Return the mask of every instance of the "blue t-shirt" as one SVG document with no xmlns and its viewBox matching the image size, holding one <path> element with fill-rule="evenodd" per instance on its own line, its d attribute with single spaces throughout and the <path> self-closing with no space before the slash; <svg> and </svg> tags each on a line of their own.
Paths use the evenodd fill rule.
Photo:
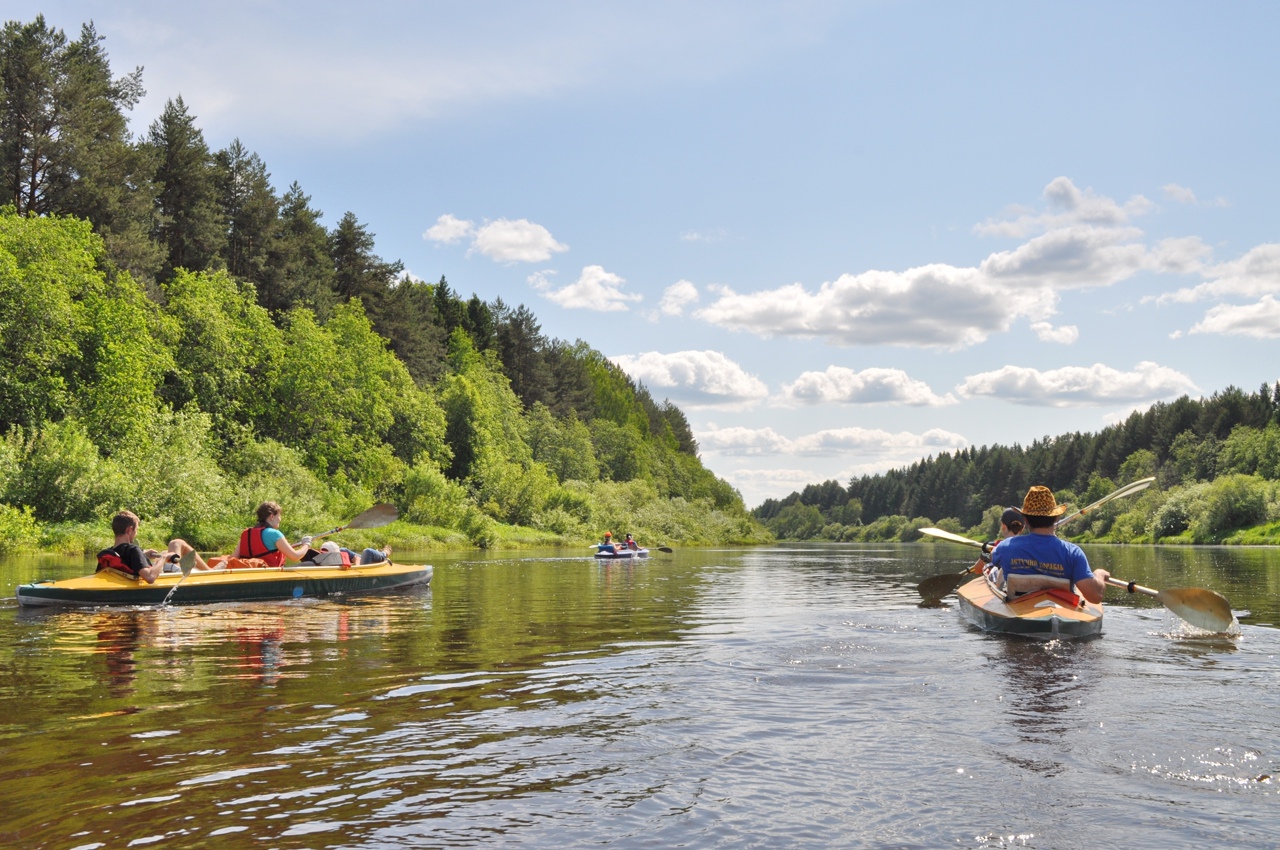
<svg viewBox="0 0 1280 850">
<path fill-rule="evenodd" d="M 1003 570 L 1006 576 L 1012 574 L 1043 575 L 1067 579 L 1073 583 L 1092 577 L 1092 572 L 1086 557 L 1080 547 L 1051 535 L 1028 533 L 1004 540 L 992 551 L 991 563 Z"/>
<path fill-rule="evenodd" d="M 280 530 L 268 526 L 263 529 L 262 534 L 262 541 L 264 546 L 270 551 L 277 551 L 279 547 L 277 543 L 286 537 Z"/>
</svg>

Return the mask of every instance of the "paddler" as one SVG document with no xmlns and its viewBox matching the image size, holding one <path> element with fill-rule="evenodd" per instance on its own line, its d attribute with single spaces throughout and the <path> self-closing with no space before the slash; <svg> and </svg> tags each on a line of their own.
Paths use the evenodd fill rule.
<svg viewBox="0 0 1280 850">
<path fill-rule="evenodd" d="M 1048 487 L 1036 485 L 1030 488 L 1024 499 L 1021 511 L 1031 532 L 1002 540 L 990 553 L 991 565 L 1003 575 L 1006 591 L 1010 597 L 1045 588 L 1058 587 L 1069 590 L 1074 586 L 1076 592 L 1092 603 L 1102 602 L 1109 572 L 1102 569 L 1093 572 L 1082 549 L 1078 545 L 1056 538 L 1056 521 L 1067 509 L 1067 505 L 1058 505 L 1052 491 Z"/>
</svg>

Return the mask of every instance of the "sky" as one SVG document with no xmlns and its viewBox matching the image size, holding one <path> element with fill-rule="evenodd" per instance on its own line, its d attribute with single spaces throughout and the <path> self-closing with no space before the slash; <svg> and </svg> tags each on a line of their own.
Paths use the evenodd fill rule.
<svg viewBox="0 0 1280 850">
<path fill-rule="evenodd" d="M 688 416 L 706 466 L 739 489 L 749 507 L 823 480 L 847 481 L 969 446 L 1022 444 L 1073 431 L 1095 432 L 1155 403 L 1239 387 L 1250 392 L 1280 379 L 1280 102 L 1279 4 L 1267 2 L 687 2 L 169 2 L 15 2 L 6 5 L 5 20 L 32 21 L 38 13 L 73 37 L 92 19 L 118 76 L 142 66 L 147 96 L 130 114 L 133 133 L 142 137 L 170 98 L 182 97 L 215 151 L 237 138 L 264 160 L 280 193 L 296 180 L 331 227 L 349 210 L 376 236 L 376 253 L 425 281 L 447 280 L 456 293 L 529 306 L 550 338 L 585 341 Z"/>
</svg>

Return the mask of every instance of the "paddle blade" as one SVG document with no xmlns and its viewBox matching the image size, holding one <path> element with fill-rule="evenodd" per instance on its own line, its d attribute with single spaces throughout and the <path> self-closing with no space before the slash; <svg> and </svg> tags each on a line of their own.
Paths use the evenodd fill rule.
<svg viewBox="0 0 1280 850">
<path fill-rule="evenodd" d="M 398 511 L 394 505 L 384 503 L 375 505 L 354 518 L 346 527 L 352 529 L 365 529 L 382 527 L 398 520 Z"/>
<path fill-rule="evenodd" d="M 179 563 L 180 568 L 184 578 L 190 575 L 194 568 L 196 563 L 194 550 L 189 550 L 181 556 Z"/>
<path fill-rule="evenodd" d="M 919 533 L 939 539 L 961 544 L 973 546 L 981 548 L 984 544 L 978 541 L 967 538 L 938 528 L 928 527 L 919 529 Z"/>
<path fill-rule="evenodd" d="M 1235 621 L 1229 602 L 1221 595 L 1206 588 L 1174 588 L 1158 591 L 1156 597 L 1162 604 L 1180 618 L 1198 628 L 1213 632 L 1227 632 Z"/>
<path fill-rule="evenodd" d="M 946 574 L 933 576 L 924 580 L 918 585 L 917 590 L 922 598 L 928 600 L 938 600 L 953 592 L 970 577 L 970 573 L 966 571 L 959 574 Z"/>
<path fill-rule="evenodd" d="M 663 546 L 658 546 L 657 550 L 668 554 L 673 553 L 673 549 L 671 547 Z"/>
</svg>

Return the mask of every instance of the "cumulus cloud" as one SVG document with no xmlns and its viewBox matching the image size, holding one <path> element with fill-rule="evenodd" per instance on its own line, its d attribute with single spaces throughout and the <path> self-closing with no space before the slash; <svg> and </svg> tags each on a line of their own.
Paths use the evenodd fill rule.
<svg viewBox="0 0 1280 850">
<path fill-rule="evenodd" d="M 724 285 L 710 288 L 715 299 L 693 315 L 713 325 L 766 337 L 818 338 L 839 346 L 901 345 L 956 350 L 977 344 L 1025 320 L 1044 342 L 1072 343 L 1078 333 L 1073 327 L 1052 325 L 1062 291 L 1111 286 L 1144 272 L 1167 274 L 1206 273 L 1206 269 L 1221 268 L 1219 287 L 1242 287 L 1261 276 L 1275 285 L 1274 267 L 1280 262 L 1261 247 L 1237 264 L 1211 267 L 1211 249 L 1196 237 L 1169 238 L 1150 244 L 1132 220 L 1152 210 L 1152 203 L 1140 194 L 1123 203 L 1081 189 L 1062 176 L 1046 186 L 1044 211 L 1016 211 L 1013 218 L 978 225 L 977 232 L 1024 237 L 1025 241 L 1010 249 L 992 253 L 972 268 L 935 263 L 898 272 L 876 270 L 844 275 L 813 290 L 798 283 L 744 294 Z"/>
<path fill-rule="evenodd" d="M 759 379 L 743 370 L 741 366 L 718 351 L 682 351 L 667 354 L 652 352 L 614 357 L 610 359 L 630 376 L 652 388 L 660 388 L 671 396 L 690 401 L 692 407 L 735 405 L 757 401 L 769 395 L 767 386 Z"/>
<path fill-rule="evenodd" d="M 1083 225 L 1106 228 L 1123 225 L 1153 209 L 1152 203 L 1143 196 L 1137 195 L 1122 204 L 1108 197 L 1096 195 L 1092 189 L 1080 190 L 1068 177 L 1057 177 L 1045 187 L 1043 194 L 1047 208 L 1042 211 L 1014 208 L 1012 218 L 990 219 L 974 227 L 974 232 L 980 235 L 1023 238 L 1032 234 Z"/>
<path fill-rule="evenodd" d="M 695 285 L 686 280 L 680 280 L 665 289 L 659 304 L 660 313 L 671 316 L 678 316 L 682 314 L 686 306 L 699 300 L 699 293 Z"/>
<path fill-rule="evenodd" d="M 1052 314 L 1057 296 L 1049 287 L 999 287 L 977 270 L 938 264 L 912 269 L 902 273 L 871 271 L 856 275 L 847 274 L 811 293 L 798 283 L 771 290 L 742 294 L 724 286 L 715 287 L 716 300 L 693 315 L 711 324 L 766 337 L 817 337 L 842 346 L 893 344 L 959 349 L 986 340 L 992 333 L 1005 331 L 1019 318 L 1045 319 Z"/>
<path fill-rule="evenodd" d="M 555 254 L 567 251 L 569 247 L 556 241 L 545 227 L 524 219 L 510 220 L 503 218 L 478 227 L 471 221 L 457 218 L 451 214 L 444 214 L 437 219 L 436 223 L 423 233 L 424 240 L 446 245 L 456 244 L 467 239 L 472 240 L 467 254 L 480 253 L 498 262 L 545 262 Z"/>
<path fill-rule="evenodd" d="M 1269 294 L 1280 294 L 1280 243 L 1266 243 L 1253 248 L 1237 260 L 1225 262 L 1205 268 L 1203 274 L 1211 279 L 1194 287 L 1184 288 L 1161 296 L 1155 300 L 1159 303 L 1181 302 L 1186 303 L 1213 298 L 1236 297 L 1256 298 Z"/>
<path fill-rule="evenodd" d="M 1042 371 L 1027 367 L 1009 366 L 967 377 L 956 389 L 963 397 L 988 397 L 1028 406 L 1058 407 L 1127 404 L 1173 397 L 1199 391 L 1191 379 L 1182 372 L 1147 361 L 1138 363 L 1133 371 L 1123 372 L 1101 364 L 1084 367 L 1071 367 Z"/>
<path fill-rule="evenodd" d="M 550 300 L 566 308 L 584 309 L 602 312 L 627 311 L 628 303 L 642 301 L 642 295 L 624 292 L 620 289 L 625 285 L 625 280 L 617 275 L 606 271 L 601 265 L 591 265 L 584 267 L 578 281 L 557 289 L 548 277 L 555 272 L 538 272 L 528 278 L 529 283 Z"/>
<path fill-rule="evenodd" d="M 1280 338 L 1280 302 L 1273 296 L 1267 293 L 1256 304 L 1244 305 L 1218 305 L 1207 311 L 1203 320 L 1191 328 L 1189 333 L 1198 334 L 1202 333 L 1245 336 L 1263 339 Z"/>
<path fill-rule="evenodd" d="M 924 382 L 910 378 L 903 370 L 884 368 L 869 368 L 859 372 L 846 367 L 831 365 L 824 372 L 805 371 L 792 383 L 784 385 L 781 396 L 782 404 L 811 405 L 830 403 L 857 404 L 892 403 L 916 406 L 939 406 L 957 403 L 951 393 L 940 397 Z"/>
<path fill-rule="evenodd" d="M 1030 325 L 1031 329 L 1040 341 L 1064 344 L 1071 344 L 1077 341 L 1079 334 L 1078 327 L 1073 325 L 1067 326 L 1055 326 L 1047 322 L 1037 322 Z"/>
<path fill-rule="evenodd" d="M 1162 192 L 1166 198 L 1177 203 L 1194 205 L 1197 201 L 1195 194 L 1190 188 L 1184 187 L 1174 183 L 1170 183 L 1162 187 Z"/>
<path fill-rule="evenodd" d="M 471 235 L 475 228 L 471 221 L 459 219 L 451 214 L 443 214 L 437 220 L 435 224 L 423 233 L 423 239 L 443 244 L 455 244 Z"/>
<path fill-rule="evenodd" d="M 546 262 L 553 254 L 567 251 L 569 247 L 556 241 L 545 227 L 524 219 L 514 220 L 500 219 L 484 225 L 476 230 L 471 250 L 482 254 L 500 262 Z"/>
<path fill-rule="evenodd" d="M 862 458 L 915 459 L 924 454 L 965 448 L 969 443 L 963 436 L 940 429 L 931 429 L 920 434 L 854 427 L 823 430 L 792 439 L 779 434 L 771 427 L 759 428 L 733 427 L 719 428 L 713 426 L 696 432 L 700 448 L 705 452 L 726 455 L 758 456 L 767 455 L 850 455 Z"/>
</svg>

